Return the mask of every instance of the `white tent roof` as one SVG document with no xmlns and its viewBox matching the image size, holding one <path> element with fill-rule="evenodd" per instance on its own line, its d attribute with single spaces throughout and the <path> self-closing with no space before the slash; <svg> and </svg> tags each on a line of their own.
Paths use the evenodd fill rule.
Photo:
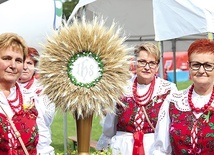
<svg viewBox="0 0 214 155">
<path fill-rule="evenodd" d="M 112 25 L 110 24 L 114 21 L 118 23 L 118 25 L 119 25 L 123 27 L 127 35 L 131 37 L 135 37 L 139 36 L 144 37 L 144 36 L 154 38 L 154 28 L 153 23 L 152 0 L 102 0 L 92 1 L 84 0 L 80 0 L 76 7 L 73 11 L 70 17 L 71 18 L 75 15 L 76 11 L 83 5 L 81 4 L 89 4 L 86 8 L 86 15 L 90 20 L 91 16 L 91 15 L 96 16 L 102 16 L 107 19 L 107 25 Z"/>
<path fill-rule="evenodd" d="M 214 32 L 214 1 L 212 0 L 202 0 L 204 1 L 198 0 L 153 0 L 154 21 L 155 33 L 155 40 L 159 41 L 163 40 L 167 40 L 195 34 L 199 34 L 209 32 Z"/>
<path fill-rule="evenodd" d="M 205 14 L 200 7 L 199 9 L 199 4 L 193 4 L 199 0 L 179 0 L 179 5 L 177 0 L 113 0 L 79 0 L 79 4 L 78 2 L 69 19 L 70 21 L 75 14 L 78 16 L 78 11 L 82 6 L 86 6 L 85 8 L 85 12 L 83 11 L 88 19 L 90 19 L 94 16 L 102 16 L 107 19 L 106 25 L 109 26 L 114 21 L 124 28 L 125 33 L 129 36 L 127 43 L 132 45 L 136 45 L 138 43 L 142 41 L 160 41 L 164 40 L 164 51 L 172 51 L 174 47 L 169 39 L 173 39 L 176 38 L 176 51 L 185 51 L 192 42 L 193 41 L 198 38 L 207 37 L 207 32 L 211 32 L 212 24 L 214 16 L 211 11 L 212 11 L 211 7 L 207 8 L 207 12 Z M 212 0 L 205 0 L 206 2 L 213 3 Z M 205 7 L 210 5 L 202 5 L 201 6 Z M 199 14 L 195 14 L 196 11 Z M 173 17 L 173 13 L 175 14 Z"/>
<path fill-rule="evenodd" d="M 80 7 L 87 5 L 86 10 L 86 17 L 87 15 L 90 19 L 90 15 L 102 16 L 108 19 L 106 24 L 110 24 L 115 20 L 119 25 L 123 27 L 127 35 L 131 37 L 139 37 L 149 39 L 147 38 L 153 39 L 157 41 L 167 40 L 197 34 L 203 34 L 209 32 L 214 32 L 214 0 L 206 0 L 202 1 L 194 0 L 134 0 L 136 1 L 128 0 L 80 0 L 69 18 L 72 18 Z"/>
<path fill-rule="evenodd" d="M 121 26 L 123 27 L 126 32 L 128 36 L 154 36 L 153 16 L 152 7 L 152 0 L 101 0 L 97 0 L 97 1 L 88 5 L 87 9 L 93 12 L 94 14 L 103 16 L 107 18 L 108 18 L 107 24 L 108 22 L 111 23 L 114 19 Z"/>
</svg>

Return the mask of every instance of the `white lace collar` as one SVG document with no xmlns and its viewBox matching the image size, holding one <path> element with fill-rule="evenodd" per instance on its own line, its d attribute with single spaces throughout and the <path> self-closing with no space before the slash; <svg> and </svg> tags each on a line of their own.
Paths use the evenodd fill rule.
<svg viewBox="0 0 214 155">
<path fill-rule="evenodd" d="M 188 102 L 188 93 L 191 86 L 186 89 L 172 94 L 171 102 L 173 102 L 174 103 L 176 108 L 181 111 L 191 111 L 191 109 Z M 195 107 L 202 108 L 207 102 L 208 104 L 211 94 L 211 93 L 207 95 L 203 96 L 199 95 L 193 90 L 192 101 Z M 212 106 L 214 106 L 214 102 L 213 101 Z"/>
</svg>

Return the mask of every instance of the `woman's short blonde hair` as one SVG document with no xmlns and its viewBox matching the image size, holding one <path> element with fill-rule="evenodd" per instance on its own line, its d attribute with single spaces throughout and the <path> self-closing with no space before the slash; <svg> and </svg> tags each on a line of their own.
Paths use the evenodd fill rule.
<svg viewBox="0 0 214 155">
<path fill-rule="evenodd" d="M 0 35 L 0 53 L 1 51 L 1 50 L 9 48 L 7 47 L 12 47 L 13 50 L 22 51 L 23 51 L 23 60 L 25 60 L 27 56 L 28 52 L 26 43 L 24 39 L 22 37 L 15 33 L 3 33 L 1 34 Z"/>
<path fill-rule="evenodd" d="M 160 60 L 160 52 L 158 48 L 154 43 L 150 42 L 145 42 L 140 44 L 136 46 L 135 45 L 134 55 L 136 59 L 139 55 L 140 51 L 144 50 L 146 51 L 155 57 L 156 60 L 159 64 Z"/>
</svg>

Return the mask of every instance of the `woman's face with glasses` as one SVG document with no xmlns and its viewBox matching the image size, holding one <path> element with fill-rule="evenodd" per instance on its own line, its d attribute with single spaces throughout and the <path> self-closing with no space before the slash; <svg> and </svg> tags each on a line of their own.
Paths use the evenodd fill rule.
<svg viewBox="0 0 214 155">
<path fill-rule="evenodd" d="M 152 80 L 156 74 L 158 70 L 158 63 L 153 55 L 152 55 L 146 51 L 145 50 L 141 50 L 137 58 L 136 59 L 136 71 L 138 78 L 142 80 L 141 84 L 149 84 Z"/>
<path fill-rule="evenodd" d="M 206 84 L 213 84 L 214 80 L 214 54 L 210 53 L 192 53 L 190 57 L 190 61 L 187 63 L 189 63 L 190 73 L 191 79 L 192 79 L 194 83 L 199 84 L 206 86 Z"/>
</svg>

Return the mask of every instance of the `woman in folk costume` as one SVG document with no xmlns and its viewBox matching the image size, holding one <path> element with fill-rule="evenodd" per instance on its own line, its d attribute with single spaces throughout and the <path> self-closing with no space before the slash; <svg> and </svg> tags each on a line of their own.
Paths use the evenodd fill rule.
<svg viewBox="0 0 214 155">
<path fill-rule="evenodd" d="M 46 138 L 45 132 L 46 133 L 45 129 L 39 133 L 38 126 L 44 126 L 45 124 L 44 120 L 40 111 L 37 109 L 38 101 L 37 95 L 34 93 L 25 94 L 16 81 L 17 81 L 23 71 L 23 67 L 25 59 L 27 55 L 27 48 L 24 41 L 21 37 L 16 34 L 12 33 L 4 33 L 0 35 L 0 121 L 0 155 L 36 155 L 37 151 L 36 147 L 42 143 L 40 137 Z"/>
<path fill-rule="evenodd" d="M 146 42 L 136 47 L 135 52 L 134 50 L 135 57 L 136 75 L 131 78 L 129 84 L 126 88 L 127 92 L 121 100 L 125 106 L 117 106 L 116 114 L 112 114 L 108 113 L 105 119 L 103 127 L 103 132 L 99 140 L 97 145 L 97 149 L 100 150 L 106 149 L 110 145 L 113 154 L 132 155 L 149 155 L 148 151 L 153 142 L 155 128 L 159 111 L 160 108 L 165 99 L 170 92 L 177 89 L 175 84 L 160 78 L 156 76 L 158 69 L 158 65 L 160 61 L 160 53 L 158 49 L 154 44 L 149 42 Z"/>
<path fill-rule="evenodd" d="M 214 41 L 207 39 L 199 39 L 191 44 L 188 50 L 188 60 L 190 76 L 193 82 L 193 84 L 186 89 L 180 91 L 172 94 L 168 97 L 163 105 L 159 114 L 159 118 L 156 129 L 155 139 L 154 146 L 151 150 L 151 154 L 160 155 L 162 154 L 167 155 L 179 155 L 183 154 L 194 155 L 214 155 L 214 135 L 213 137 L 214 129 L 214 89 L 213 85 L 214 81 Z"/>
<path fill-rule="evenodd" d="M 54 117 L 55 111 L 55 104 L 50 102 L 47 96 L 39 93 L 42 91 L 42 87 L 39 83 L 36 77 L 37 77 L 36 73 L 36 69 L 38 61 L 39 54 L 37 50 L 35 48 L 29 47 L 28 48 L 28 55 L 25 60 L 24 65 L 23 71 L 19 79 L 18 80 L 20 87 L 22 87 L 23 88 L 25 93 L 35 93 L 38 95 L 39 99 L 39 108 L 41 109 L 45 122 L 46 126 L 39 126 L 39 130 L 43 130 L 43 128 L 48 128 L 46 135 L 47 138 L 46 139 L 42 139 L 43 141 L 42 146 L 38 146 L 38 148 L 37 152 L 41 154 L 55 155 L 54 154 L 54 148 L 51 146 L 50 145 L 52 141 L 51 138 L 51 125 Z"/>
<path fill-rule="evenodd" d="M 39 95 L 42 90 L 42 87 L 39 85 L 38 80 L 38 75 L 36 71 L 36 66 L 37 68 L 39 54 L 37 50 L 35 48 L 29 47 L 28 48 L 28 55 L 25 60 L 24 65 L 23 71 L 21 75 L 18 80 L 20 86 L 28 90 L 34 91 L 35 93 Z"/>
</svg>

